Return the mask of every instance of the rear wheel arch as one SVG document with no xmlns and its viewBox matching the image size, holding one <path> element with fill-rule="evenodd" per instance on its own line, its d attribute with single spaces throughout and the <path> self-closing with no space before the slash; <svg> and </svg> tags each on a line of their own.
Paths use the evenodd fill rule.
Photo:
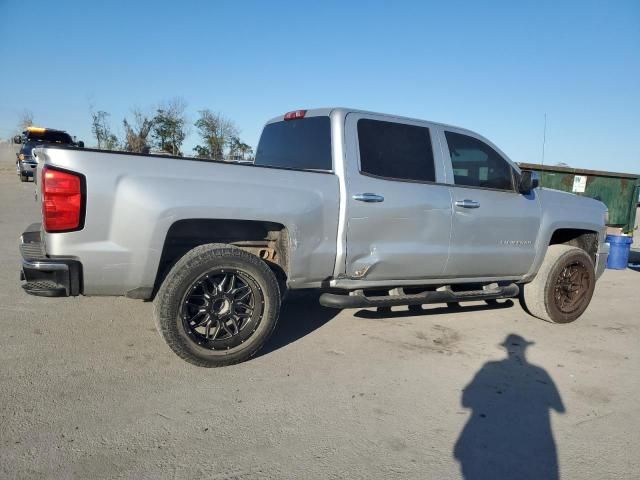
<svg viewBox="0 0 640 480">
<path fill-rule="evenodd" d="M 277 222 L 249 220 L 209 219 L 182 219 L 175 222 L 169 227 L 164 240 L 160 259 L 157 270 L 151 299 L 153 299 L 169 271 L 186 253 L 199 246 L 213 243 L 231 245 L 237 247 L 262 259 L 274 273 L 283 292 L 286 285 L 289 269 L 289 232 L 284 224 Z"/>
</svg>

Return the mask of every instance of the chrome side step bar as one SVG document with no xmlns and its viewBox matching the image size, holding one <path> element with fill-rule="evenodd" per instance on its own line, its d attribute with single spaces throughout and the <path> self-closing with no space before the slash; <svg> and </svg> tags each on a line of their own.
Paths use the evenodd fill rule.
<svg viewBox="0 0 640 480">
<path fill-rule="evenodd" d="M 474 301 L 493 300 L 503 298 L 511 298 L 519 295 L 519 286 L 512 283 L 505 286 L 499 286 L 477 290 L 461 291 L 454 291 L 447 287 L 442 289 L 414 294 L 406 294 L 375 296 L 367 296 L 361 289 L 347 294 L 323 293 L 320 297 L 320 304 L 326 307 L 342 309 L 355 308 L 366 308 L 387 307 L 403 305 L 416 305 L 440 303 L 452 303 Z"/>
</svg>

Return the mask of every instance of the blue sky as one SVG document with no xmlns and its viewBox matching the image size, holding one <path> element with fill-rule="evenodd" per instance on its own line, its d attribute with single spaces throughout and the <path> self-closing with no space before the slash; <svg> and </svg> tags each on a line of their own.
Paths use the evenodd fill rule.
<svg viewBox="0 0 640 480">
<path fill-rule="evenodd" d="M 447 2 L 245 1 L 39 1 L 0 0 L 0 139 L 12 135 L 20 112 L 25 108 L 33 110 L 37 124 L 66 129 L 91 145 L 89 106 L 110 112 L 112 128 L 120 134 L 122 121 L 134 106 L 151 112 L 160 101 L 179 95 L 188 102 L 190 119 L 195 120 L 199 109 L 210 108 L 235 120 L 245 141 L 255 146 L 265 120 L 298 107 L 347 106 L 438 121 L 466 127 L 487 136 L 516 161 L 540 163 L 544 117 L 547 113 L 546 163 L 565 162 L 575 167 L 640 172 L 640 0 L 623 1 Z M 186 143 L 187 151 L 199 141 L 194 128 Z"/>
</svg>

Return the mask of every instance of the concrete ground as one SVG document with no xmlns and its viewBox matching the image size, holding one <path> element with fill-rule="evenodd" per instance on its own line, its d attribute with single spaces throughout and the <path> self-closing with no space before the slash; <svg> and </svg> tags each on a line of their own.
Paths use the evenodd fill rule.
<svg viewBox="0 0 640 480">
<path fill-rule="evenodd" d="M 33 201 L 34 184 L 21 184 L 11 168 L 0 170 L 0 478 L 209 478 L 213 479 L 304 478 L 386 478 L 461 479 L 460 460 L 467 478 L 553 478 L 558 471 L 564 479 L 639 478 L 640 466 L 640 273 L 632 270 L 605 272 L 586 315 L 573 324 L 556 326 L 531 318 L 516 303 L 506 302 L 498 308 L 475 304 L 456 312 L 433 306 L 416 315 L 401 309 L 385 316 L 367 310 L 338 312 L 321 308 L 312 300 L 301 299 L 285 305 L 276 334 L 258 357 L 241 365 L 211 370 L 194 367 L 180 360 L 167 348 L 153 327 L 151 304 L 122 298 L 87 298 L 51 299 L 26 296 L 19 287 L 17 238 L 25 226 L 39 217 L 39 207 Z M 510 335 L 507 342 L 510 356 L 500 344 Z"/>
</svg>

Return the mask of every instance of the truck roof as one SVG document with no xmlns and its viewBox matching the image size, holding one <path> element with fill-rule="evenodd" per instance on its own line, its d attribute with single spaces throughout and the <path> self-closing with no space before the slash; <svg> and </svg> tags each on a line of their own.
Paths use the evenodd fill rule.
<svg viewBox="0 0 640 480">
<path fill-rule="evenodd" d="M 328 116 L 335 112 L 345 116 L 350 113 L 373 115 L 386 117 L 391 121 L 425 122 L 430 124 L 435 125 L 448 129 L 453 129 L 458 132 L 476 137 L 480 139 L 489 145 L 500 154 L 520 173 L 521 167 L 515 162 L 490 140 L 477 132 L 462 127 L 446 124 L 425 119 L 421 119 L 397 115 L 343 107 L 324 107 L 326 108 L 303 109 L 305 118 L 319 116 Z M 286 113 L 269 120 L 266 125 L 277 122 L 284 121 Z M 298 112 L 298 110 L 290 113 Z"/>
<path fill-rule="evenodd" d="M 462 127 L 443 123 L 421 118 L 416 118 L 393 114 L 377 112 L 360 109 L 341 107 L 323 107 L 317 108 L 306 109 L 305 117 L 322 116 L 328 116 L 334 112 L 341 112 L 345 115 L 349 113 L 356 113 L 383 116 L 396 119 L 406 120 L 420 122 L 426 122 L 445 127 L 468 131 L 477 135 L 478 134 Z M 268 124 L 278 122 L 284 120 L 285 112 L 283 114 L 270 119 L 265 123 Z"/>
<path fill-rule="evenodd" d="M 67 132 L 63 130 L 42 127 L 29 126 L 22 132 L 22 136 L 26 139 L 27 142 L 37 141 L 41 141 L 55 143 L 73 143 L 73 139 Z"/>
</svg>

